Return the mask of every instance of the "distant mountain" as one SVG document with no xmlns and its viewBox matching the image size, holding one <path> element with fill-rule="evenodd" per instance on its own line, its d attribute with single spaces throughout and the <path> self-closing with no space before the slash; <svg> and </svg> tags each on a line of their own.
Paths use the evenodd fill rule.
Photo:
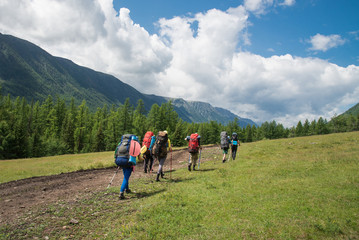
<svg viewBox="0 0 359 240">
<path fill-rule="evenodd" d="M 199 102 L 190 102 L 182 99 L 178 99 L 146 94 L 141 93 L 134 88 L 111 75 L 98 72 L 88 68 L 80 66 L 67 59 L 52 56 L 41 48 L 27 41 L 8 35 L 0 34 L 0 84 L 2 87 L 2 95 L 20 96 L 25 97 L 28 101 L 35 100 L 43 101 L 50 95 L 66 99 L 68 103 L 73 96 L 78 106 L 84 99 L 89 109 L 95 109 L 104 105 L 123 104 L 126 98 L 129 98 L 132 105 L 136 106 L 138 99 L 144 100 L 146 110 L 149 110 L 154 103 L 161 105 L 162 103 L 172 100 L 175 110 L 184 121 L 191 122 L 206 122 L 212 120 L 225 124 L 237 117 L 241 126 L 246 126 L 247 124 L 256 125 L 251 119 L 243 119 L 227 110 L 214 107 L 207 103 Z"/>
<path fill-rule="evenodd" d="M 186 101 L 182 99 L 176 98 L 178 99 L 170 99 L 173 105 L 177 107 L 177 112 L 180 113 L 180 112 L 184 115 L 187 113 L 193 113 L 187 116 L 191 122 L 207 122 L 216 119 L 216 121 L 223 123 L 227 123 L 229 119 L 232 121 L 237 118 L 240 126 L 245 128 L 248 124 L 252 125 L 256 125 L 252 120 L 240 117 L 225 109 L 217 107 L 214 107 L 208 103 L 196 101 Z"/>
</svg>

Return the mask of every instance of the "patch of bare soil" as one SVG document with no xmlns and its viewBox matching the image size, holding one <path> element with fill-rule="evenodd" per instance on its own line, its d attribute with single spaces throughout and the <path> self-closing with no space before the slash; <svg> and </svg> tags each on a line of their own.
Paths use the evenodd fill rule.
<svg viewBox="0 0 359 240">
<path fill-rule="evenodd" d="M 101 191 L 105 191 L 117 169 L 116 167 L 104 169 L 83 171 L 74 172 L 50 176 L 37 177 L 0 184 L 0 224 L 8 223 L 15 219 L 19 218 L 35 207 L 43 207 L 58 201 L 69 201 L 81 199 L 91 194 Z M 170 169 L 174 170 L 183 167 L 187 167 L 188 155 L 188 150 L 172 151 L 172 165 L 171 162 L 171 153 L 168 154 L 165 164 L 165 169 L 166 177 L 168 177 Z M 131 180 L 136 178 L 149 177 L 143 171 L 143 162 L 136 165 L 135 171 L 131 176 Z M 123 178 L 121 169 L 110 186 L 120 186 Z M 156 161 L 153 168 L 155 170 L 150 175 L 155 181 L 156 173 L 158 166 L 158 161 Z M 214 147 L 203 148 L 202 152 L 212 150 Z M 202 154 L 201 162 L 207 161 Z"/>
</svg>

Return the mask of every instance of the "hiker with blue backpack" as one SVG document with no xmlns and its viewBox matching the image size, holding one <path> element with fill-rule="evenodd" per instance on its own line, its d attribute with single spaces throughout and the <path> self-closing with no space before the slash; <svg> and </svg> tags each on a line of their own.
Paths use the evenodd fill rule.
<svg viewBox="0 0 359 240">
<path fill-rule="evenodd" d="M 234 132 L 232 133 L 231 146 L 232 159 L 235 160 L 237 151 L 240 145 L 240 143 L 238 139 L 237 133 Z"/>
<path fill-rule="evenodd" d="M 121 137 L 121 141 L 120 142 L 116 148 L 114 156 L 116 165 L 120 168 L 122 168 L 124 176 L 123 181 L 121 186 L 119 198 L 122 199 L 125 199 L 124 192 L 128 193 L 132 193 L 129 187 L 129 179 L 131 175 L 131 174 L 134 170 L 134 166 L 136 165 L 136 155 L 138 156 L 140 152 L 140 146 L 138 142 L 138 137 L 132 134 L 126 134 Z"/>
<path fill-rule="evenodd" d="M 164 177 L 163 168 L 164 163 L 167 157 L 168 150 L 172 152 L 172 148 L 168 137 L 168 133 L 165 129 L 165 131 L 159 131 L 156 137 L 156 139 L 152 149 L 152 153 L 155 158 L 159 161 L 159 165 L 157 173 L 156 179 L 157 183 L 159 180 L 160 182 L 159 177 L 163 178 Z"/>
<path fill-rule="evenodd" d="M 226 162 L 226 156 L 228 153 L 229 146 L 231 143 L 231 142 L 228 135 L 226 131 L 222 131 L 220 134 L 220 138 L 221 148 L 223 152 L 223 156 L 222 161 L 223 163 Z"/>
<path fill-rule="evenodd" d="M 191 135 L 186 137 L 185 140 L 188 141 L 188 150 L 190 154 L 189 159 L 188 167 L 188 171 L 192 171 L 192 165 L 193 167 L 194 172 L 196 169 L 195 169 L 199 156 L 199 152 L 202 148 L 200 144 L 200 140 L 201 136 L 196 133 L 192 133 Z"/>
</svg>

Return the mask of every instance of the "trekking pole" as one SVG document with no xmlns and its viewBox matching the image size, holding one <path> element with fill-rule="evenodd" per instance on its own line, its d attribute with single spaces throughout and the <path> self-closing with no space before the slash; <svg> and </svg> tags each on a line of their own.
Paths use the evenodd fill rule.
<svg viewBox="0 0 359 240">
<path fill-rule="evenodd" d="M 170 166 L 170 180 L 172 180 L 171 173 L 172 175 L 172 149 L 171 147 L 170 154 L 171 152 Z"/>
<path fill-rule="evenodd" d="M 117 167 L 117 169 L 110 182 L 108 186 L 106 187 L 109 188 L 110 187 L 115 176 L 119 170 L 120 167 Z"/>
<path fill-rule="evenodd" d="M 200 169 L 200 167 L 201 153 L 201 148 L 199 154 L 198 170 Z"/>
</svg>

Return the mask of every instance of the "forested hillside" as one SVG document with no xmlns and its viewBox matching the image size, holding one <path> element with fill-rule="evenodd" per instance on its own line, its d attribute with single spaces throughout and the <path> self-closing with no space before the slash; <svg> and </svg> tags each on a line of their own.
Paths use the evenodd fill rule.
<svg viewBox="0 0 359 240">
<path fill-rule="evenodd" d="M 273 139 L 322 134 L 342 131 L 359 131 L 359 115 L 351 117 L 351 121 L 344 122 L 339 129 L 333 121 L 329 122 L 322 118 L 309 122 L 307 119 L 303 125 L 300 120 L 296 127 L 286 128 L 281 124 L 274 121 L 266 122 L 259 126 L 249 124 L 245 127 L 241 127 L 237 118 L 225 125 L 214 121 L 202 123 L 189 123 L 180 119 L 171 102 L 166 102 L 160 105 L 154 104 L 146 116 L 143 100 L 139 100 L 135 108 L 131 106 L 129 99 L 126 99 L 124 104 L 117 107 L 115 105 L 109 106 L 105 105 L 94 112 L 90 111 L 85 100 L 78 106 L 73 99 L 67 106 L 64 99 L 48 97 L 44 102 L 37 101 L 28 103 L 25 97 L 18 97 L 14 100 L 9 96 L 0 96 L 0 159 L 36 157 L 62 154 L 107 151 L 113 151 L 124 133 L 135 133 L 141 140 L 147 130 L 156 133 L 161 130 L 167 130 L 172 144 L 176 146 L 184 146 L 188 143 L 183 139 L 192 133 L 197 132 L 201 135 L 201 144 L 214 144 L 220 141 L 219 135 L 221 131 L 226 131 L 230 135 L 235 131 L 238 135 L 240 142 L 250 142 L 265 139 Z"/>
</svg>

